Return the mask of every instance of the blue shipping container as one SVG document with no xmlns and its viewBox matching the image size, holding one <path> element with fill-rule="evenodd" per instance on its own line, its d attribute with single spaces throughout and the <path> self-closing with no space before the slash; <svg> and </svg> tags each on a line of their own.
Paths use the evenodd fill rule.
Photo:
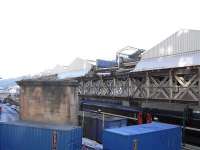
<svg viewBox="0 0 200 150">
<path fill-rule="evenodd" d="M 68 125 L 50 125 L 33 123 L 21 122 L 6 122 L 4 123 L 0 123 L 0 150 L 79 150 L 81 149 L 82 139 L 82 128 Z"/>
<path fill-rule="evenodd" d="M 181 144 L 182 140 L 181 133 L 181 128 L 177 126 L 168 124 L 158 123 L 152 122 L 154 123 L 139 125 L 131 126 L 112 129 L 106 129 L 104 132 L 103 140 L 103 144 L 104 150 L 181 150 Z"/>
<path fill-rule="evenodd" d="M 113 67 L 117 64 L 116 61 L 112 61 L 106 60 L 97 59 L 96 62 L 96 66 L 100 68 L 108 68 Z"/>
</svg>

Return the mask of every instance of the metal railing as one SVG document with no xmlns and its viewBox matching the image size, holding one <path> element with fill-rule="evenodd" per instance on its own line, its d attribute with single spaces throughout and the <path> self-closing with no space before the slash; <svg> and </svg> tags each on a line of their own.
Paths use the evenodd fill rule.
<svg viewBox="0 0 200 150">
<path fill-rule="evenodd" d="M 108 116 L 116 117 L 132 120 L 137 121 L 138 119 L 134 117 L 129 117 L 122 115 L 121 115 L 110 113 L 99 111 L 79 111 L 79 115 L 80 113 L 82 117 L 81 123 L 82 127 L 84 127 L 85 117 L 86 117 L 86 113 L 92 113 L 97 115 L 101 115 L 100 116 L 102 115 L 102 124 L 103 130 L 104 128 L 105 117 Z"/>
</svg>

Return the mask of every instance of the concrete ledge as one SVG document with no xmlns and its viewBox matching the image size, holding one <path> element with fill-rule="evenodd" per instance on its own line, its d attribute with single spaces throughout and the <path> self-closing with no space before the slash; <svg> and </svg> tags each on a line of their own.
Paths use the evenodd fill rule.
<svg viewBox="0 0 200 150">
<path fill-rule="evenodd" d="M 54 81 L 50 80 L 35 80 L 29 79 L 31 80 L 25 80 L 17 81 L 16 83 L 20 86 L 28 85 L 35 86 L 39 86 L 37 85 L 42 86 L 48 86 L 52 85 L 67 86 L 78 86 L 78 82 L 75 80 L 52 80 Z"/>
</svg>

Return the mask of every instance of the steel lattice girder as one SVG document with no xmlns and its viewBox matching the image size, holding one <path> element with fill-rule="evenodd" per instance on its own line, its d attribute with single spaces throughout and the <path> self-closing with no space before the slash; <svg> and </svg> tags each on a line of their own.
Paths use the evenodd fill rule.
<svg viewBox="0 0 200 150">
<path fill-rule="evenodd" d="M 191 68 L 177 68 L 175 69 L 144 72 L 126 74 L 126 75 L 100 77 L 80 78 L 79 95 L 90 96 L 125 97 L 134 99 L 157 100 L 182 101 L 196 102 L 199 103 L 200 99 L 200 68 L 196 67 Z"/>
</svg>

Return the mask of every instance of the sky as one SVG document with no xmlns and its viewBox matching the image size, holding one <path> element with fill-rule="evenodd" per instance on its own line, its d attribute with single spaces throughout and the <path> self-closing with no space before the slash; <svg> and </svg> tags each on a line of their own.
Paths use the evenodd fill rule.
<svg viewBox="0 0 200 150">
<path fill-rule="evenodd" d="M 183 29 L 200 29 L 200 21 L 199 17 L 200 11 L 200 1 L 196 0 L 109 0 L 26 0 L 0 0 L 0 77 L 5 78 L 15 77 L 30 74 L 34 74 L 53 67 L 57 65 L 67 65 L 77 57 L 94 60 L 98 58 L 107 59 L 111 59 L 115 58 L 116 51 L 128 45 L 131 46 L 148 50 L 155 45 L 178 30 Z"/>
</svg>

